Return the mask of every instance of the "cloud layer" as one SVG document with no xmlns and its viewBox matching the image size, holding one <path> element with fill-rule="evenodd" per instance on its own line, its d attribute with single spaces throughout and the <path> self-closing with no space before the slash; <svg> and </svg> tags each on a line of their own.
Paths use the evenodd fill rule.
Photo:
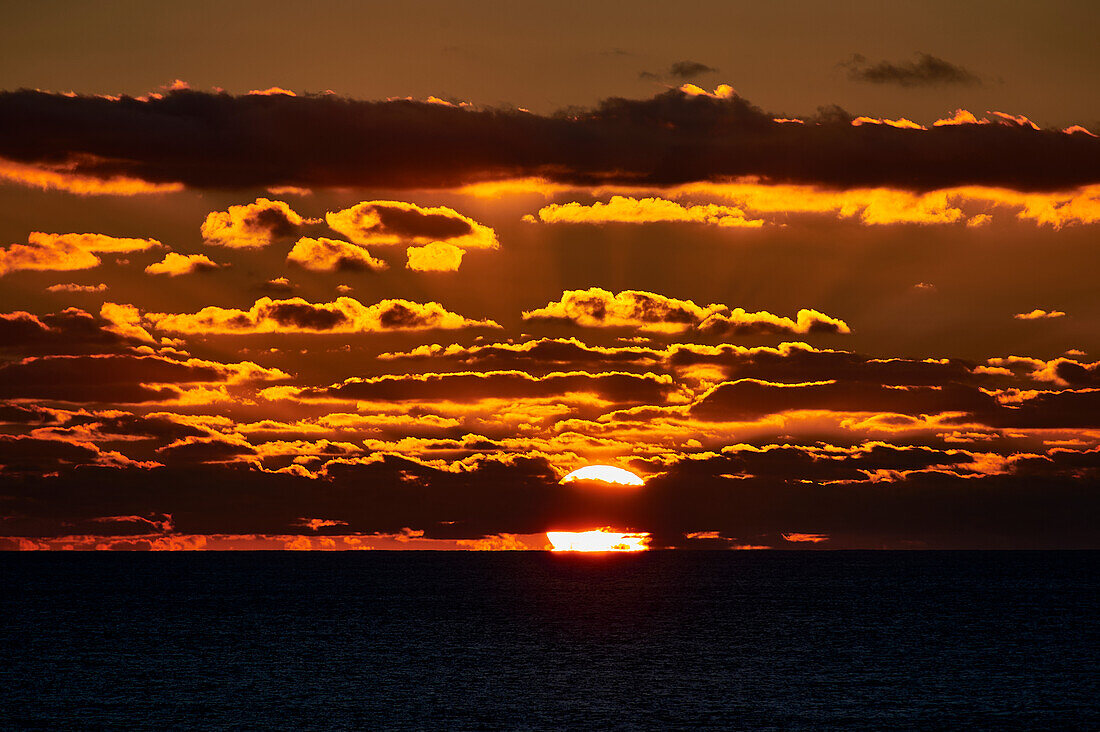
<svg viewBox="0 0 1100 732">
<path fill-rule="evenodd" d="M 71 174 L 106 181 L 123 175 L 156 185 L 180 183 L 196 188 L 363 186 L 393 189 L 455 186 L 483 181 L 537 176 L 568 184 L 668 185 L 753 175 L 772 181 L 844 187 L 888 187 L 923 190 L 969 185 L 995 186 L 1023 190 L 1059 190 L 1100 182 L 1100 146 L 1095 138 L 1015 124 L 958 125 L 916 130 L 880 125 L 851 126 L 854 116 L 835 108 L 797 125 L 775 122 L 786 115 L 765 112 L 729 90 L 720 94 L 672 90 L 642 101 L 611 97 L 592 109 L 542 116 L 516 110 L 480 109 L 403 100 L 380 102 L 351 100 L 328 94 L 311 96 L 215 94 L 179 89 L 142 100 L 60 95 L 35 91 L 0 92 L 0 155 L 15 165 L 45 170 L 62 160 Z M 229 246 L 260 246 L 270 234 L 251 232 L 250 225 L 230 211 L 210 222 L 209 240 Z M 919 79 L 928 63 L 919 60 L 912 74 Z M 284 210 L 279 221 L 294 221 Z"/>
</svg>

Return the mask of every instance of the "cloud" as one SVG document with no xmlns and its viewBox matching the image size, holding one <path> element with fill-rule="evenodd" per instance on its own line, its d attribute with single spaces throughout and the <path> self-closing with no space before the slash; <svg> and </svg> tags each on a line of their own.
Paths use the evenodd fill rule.
<svg viewBox="0 0 1100 732">
<path fill-rule="evenodd" d="M 330 227 L 360 245 L 423 245 L 435 242 L 442 242 L 464 249 L 497 249 L 499 245 L 494 230 L 445 206 L 433 207 L 421 207 L 411 203 L 396 201 L 366 201 L 344 210 L 326 213 L 325 219 Z"/>
<path fill-rule="evenodd" d="M 162 261 L 147 266 L 144 271 L 148 274 L 157 275 L 167 275 L 172 277 L 199 272 L 208 272 L 220 267 L 205 255 L 201 254 L 182 255 L 174 252 L 169 252 Z"/>
<path fill-rule="evenodd" d="M 950 384 L 942 386 L 891 386 L 868 382 L 823 381 L 796 383 L 779 383 L 757 379 L 745 378 L 719 384 L 705 394 L 689 408 L 692 416 L 709 421 L 735 421 L 756 419 L 765 415 L 796 410 L 824 410 L 838 412 L 883 412 L 914 415 L 958 412 L 988 414 L 999 413 L 1001 409 L 995 398 L 975 387 Z"/>
<path fill-rule="evenodd" d="M 848 334 L 852 331 L 844 321 L 812 309 L 800 309 L 794 319 L 775 315 L 765 311 L 748 312 L 741 308 L 734 308 L 727 313 L 723 312 L 714 313 L 697 326 L 700 331 L 707 334 L 725 337 L 736 335 L 753 335 L 823 334 Z"/>
<path fill-rule="evenodd" d="M 5 248 L 0 248 L 0 276 L 19 270 L 47 270 L 60 271 L 90 269 L 102 263 L 95 253 L 118 253 L 142 251 L 163 245 L 155 239 L 120 238 L 99 234 L 52 234 L 41 232 L 31 232 L 28 237 L 28 244 L 13 244 Z"/>
<path fill-rule="evenodd" d="M 607 525 L 637 527 L 651 533 L 655 546 L 683 545 L 684 535 L 727 537 L 742 545 L 769 545 L 827 535 L 829 548 L 1057 548 L 1098 546 L 1093 517 L 1099 507 L 1094 485 L 1100 459 L 1095 451 L 1055 451 L 1020 463 L 1026 474 L 936 471 L 936 460 L 965 466 L 971 455 L 885 446 L 848 451 L 776 446 L 757 450 L 737 448 L 708 455 L 677 458 L 636 490 L 605 492 L 558 485 L 559 475 L 543 456 L 476 457 L 467 461 L 431 464 L 388 454 L 333 459 L 323 467 L 323 484 L 305 476 L 250 469 L 247 445 L 227 439 L 186 441 L 156 457 L 173 464 L 146 470 L 89 465 L 31 482 L 12 482 L 4 488 L 9 512 L 19 517 L 4 523 L 5 535 L 42 538 L 72 535 L 77 526 L 104 534 L 121 525 L 101 523 L 105 517 L 140 517 L 163 524 L 169 515 L 174 534 L 186 536 L 281 535 L 287 540 L 316 532 L 302 517 L 321 516 L 340 525 L 341 534 L 401 534 L 408 538 L 477 540 L 496 534 L 535 534 L 551 526 L 583 528 Z M 867 476 L 893 470 L 897 478 L 886 485 Z"/>
<path fill-rule="evenodd" d="M 78 308 L 69 308 L 59 313 L 35 315 L 25 311 L 14 311 L 10 313 L 0 313 L 0 351 L 18 353 L 23 355 L 52 353 L 57 354 L 90 353 L 121 350 L 126 347 L 148 342 L 149 338 L 135 332 L 120 331 L 112 320 L 102 316 L 98 317 Z"/>
<path fill-rule="evenodd" d="M 1030 312 L 1018 313 L 1013 316 L 1017 320 L 1026 320 L 1055 319 L 1065 317 L 1066 313 L 1062 311 L 1054 310 L 1048 311 L 1040 309 L 1035 309 Z"/>
<path fill-rule="evenodd" d="M 980 78 L 966 68 L 926 53 L 917 53 L 915 61 L 895 62 L 882 61 L 872 64 L 862 55 L 856 54 L 848 61 L 841 64 L 849 69 L 849 78 L 855 81 L 897 85 L 905 88 L 934 86 L 957 85 L 975 86 L 982 83 Z"/>
<path fill-rule="evenodd" d="M 692 79 L 705 74 L 717 72 L 719 70 L 709 66 L 700 62 L 687 60 L 672 63 L 665 72 L 663 76 L 667 76 L 682 80 Z M 648 71 L 643 71 L 638 74 L 640 79 L 657 80 L 662 78 L 662 74 Z"/>
<path fill-rule="evenodd" d="M 538 210 L 538 219 L 545 223 L 584 223 L 589 224 L 624 223 L 690 222 L 714 225 L 721 227 L 761 227 L 764 221 L 746 219 L 743 210 L 734 207 L 711 204 L 685 206 L 662 198 L 649 198 L 639 199 L 614 195 L 607 203 L 597 202 L 590 205 L 583 205 L 576 202 L 549 205 Z M 525 220 L 534 221 L 534 217 L 528 216 Z"/>
<path fill-rule="evenodd" d="M 689 300 L 680 300 L 645 291 L 627 290 L 616 294 L 593 286 L 587 290 L 565 291 L 560 300 L 521 314 L 524 320 L 566 323 L 583 327 L 611 327 L 634 328 L 649 332 L 680 333 L 691 330 L 718 335 L 833 333 L 849 333 L 851 329 L 842 321 L 814 310 L 800 310 L 794 320 L 764 312 L 749 313 L 740 308 L 730 309 L 727 305 L 713 304 L 701 306 Z"/>
<path fill-rule="evenodd" d="M 257 450 L 242 438 L 231 436 L 215 436 L 211 437 L 186 437 L 156 450 L 157 458 L 168 464 L 200 463 L 205 464 L 250 461 L 257 455 Z"/>
<path fill-rule="evenodd" d="M 184 186 L 178 182 L 152 183 L 136 178 L 119 175 L 84 175 L 72 172 L 75 166 L 70 163 L 57 164 L 46 160 L 39 161 L 34 164 L 26 164 L 0 158 L 0 179 L 10 183 L 46 190 L 55 190 L 80 195 L 137 195 L 183 191 Z"/>
<path fill-rule="evenodd" d="M 151 467 L 156 464 L 137 463 L 116 452 L 104 451 L 91 443 L 75 443 L 57 440 L 36 438 L 25 436 L 0 435 L 0 474 L 39 474 L 46 472 L 69 469 L 82 465 L 98 465 L 116 468 L 123 467 Z"/>
<path fill-rule="evenodd" d="M 348 242 L 321 237 L 317 238 L 304 237 L 298 240 L 287 256 L 287 262 L 316 272 L 353 271 L 357 270 L 380 271 L 389 267 L 384 261 L 372 257 L 365 248 Z"/>
<path fill-rule="evenodd" d="M 69 293 L 95 293 L 107 291 L 108 287 L 105 283 L 100 283 L 96 285 L 82 285 L 75 283 L 60 283 L 46 287 L 47 292 L 56 293 L 62 292 Z"/>
<path fill-rule="evenodd" d="M 0 93 L 0 156 L 26 166 L 62 162 L 76 175 L 106 179 L 123 174 L 154 184 L 181 182 L 197 189 L 290 186 L 305 188 L 350 187 L 401 189 L 445 188 L 496 180 L 534 177 L 576 185 L 662 186 L 752 176 L 770 181 L 840 188 L 889 187 L 913 191 L 977 185 L 1032 191 L 1068 190 L 1100 181 L 1100 139 L 1013 124 L 945 125 L 922 131 L 875 125 L 851 126 L 854 116 L 835 108 L 798 124 L 776 123 L 784 115 L 762 110 L 735 93 L 709 94 L 673 89 L 641 101 L 610 97 L 593 108 L 543 116 L 520 110 L 478 109 L 410 101 L 359 101 L 328 95 L 288 97 L 169 90 L 158 98 L 116 100 L 24 90 Z"/>
<path fill-rule="evenodd" d="M 857 217 L 862 224 L 873 225 L 914 224 L 924 225 L 964 223 L 971 228 L 987 225 L 996 212 L 1014 209 L 1016 218 L 1055 228 L 1072 225 L 1091 224 L 1100 221 L 1100 186 L 1089 186 L 1065 192 L 1023 193 L 1002 188 L 968 186 L 915 193 L 903 190 L 879 188 L 826 189 L 812 186 L 771 184 L 743 180 L 735 182 L 686 184 L 667 191 L 670 197 L 707 197 L 730 201 L 743 210 L 755 214 L 832 214 L 841 219 Z M 784 219 L 772 217 L 773 223 L 783 223 Z"/>
<path fill-rule="evenodd" d="M 474 320 L 449 311 L 435 301 L 423 304 L 399 299 L 385 300 L 373 305 L 364 305 L 354 298 L 340 297 L 335 302 L 313 304 L 301 298 L 279 300 L 265 297 L 258 300 L 247 310 L 210 306 L 192 314 L 146 313 L 143 319 L 157 329 L 170 332 L 200 334 L 289 333 L 359 333 L 407 330 L 476 328 L 500 328 L 493 320 Z"/>
<path fill-rule="evenodd" d="M 418 346 L 410 351 L 380 353 L 377 358 L 383 361 L 420 361 L 429 360 L 434 363 L 445 361 L 473 365 L 489 364 L 510 369 L 521 368 L 529 370 L 555 366 L 609 364 L 643 366 L 653 366 L 662 362 L 665 356 L 665 352 L 639 347 L 611 347 L 589 346 L 574 338 L 562 339 L 542 339 L 517 343 L 499 343 L 469 346 L 454 344 L 448 346 L 432 345 Z"/>
<path fill-rule="evenodd" d="M 457 246 L 441 242 L 433 242 L 420 247 L 408 247 L 407 252 L 407 268 L 416 271 L 457 271 L 460 267 L 465 251 Z"/>
<path fill-rule="evenodd" d="M 671 75 L 681 79 L 690 79 L 708 73 L 718 72 L 718 70 L 705 64 L 695 61 L 686 60 L 673 63 L 669 68 L 668 73 Z"/>
<path fill-rule="evenodd" d="M 206 244 L 241 249 L 253 249 L 266 247 L 278 239 L 289 238 L 298 233 L 305 220 L 282 201 L 275 201 L 265 198 L 257 198 L 255 203 L 231 206 L 225 211 L 210 212 L 201 226 L 201 234 Z"/>
<path fill-rule="evenodd" d="M 100 309 L 100 315 L 107 323 L 105 329 L 127 339 L 140 342 L 152 343 L 156 341 L 149 332 L 142 326 L 140 312 L 134 305 L 104 302 Z"/>
<path fill-rule="evenodd" d="M 776 347 L 744 347 L 727 344 L 712 346 L 689 344 L 674 344 L 668 348 L 667 365 L 675 371 L 686 370 L 702 365 L 721 367 L 721 372 L 727 380 L 750 379 L 790 383 L 831 381 L 864 382 L 887 385 L 912 386 L 939 386 L 952 383 L 987 384 L 989 379 L 977 369 L 975 364 L 956 359 L 882 359 L 845 351 L 815 348 L 804 343 L 784 343 Z"/>
<path fill-rule="evenodd" d="M 284 372 L 259 366 L 251 362 L 225 364 L 197 359 L 182 361 L 154 355 L 92 355 L 88 356 L 55 356 L 33 357 L 0 365 L 0 398 L 11 399 L 35 398 L 77 403 L 85 402 L 106 403 L 133 403 L 173 401 L 181 397 L 176 385 L 242 383 L 289 378 Z"/>
<path fill-rule="evenodd" d="M 259 286 L 260 290 L 276 293 L 289 293 L 294 291 L 298 287 L 285 277 L 279 277 L 267 281 Z"/>
<path fill-rule="evenodd" d="M 367 378 L 355 378 L 327 387 L 302 388 L 291 391 L 272 391 L 272 396 L 286 393 L 298 399 L 330 399 L 354 401 L 394 400 L 403 401 L 436 400 L 461 402 L 473 400 L 534 398 L 572 393 L 591 394 L 612 402 L 640 403 L 661 403 L 673 384 L 668 376 L 652 374 L 635 374 L 619 372 L 592 373 L 582 372 L 555 372 L 539 377 L 520 371 L 486 371 L 481 372 L 431 373 L 408 375 L 389 375 Z"/>
</svg>

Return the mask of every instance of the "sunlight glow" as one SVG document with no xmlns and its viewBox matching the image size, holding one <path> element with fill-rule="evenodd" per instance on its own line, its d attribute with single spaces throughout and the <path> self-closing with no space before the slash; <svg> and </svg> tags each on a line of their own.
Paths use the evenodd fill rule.
<svg viewBox="0 0 1100 732">
<path fill-rule="evenodd" d="M 650 534 L 646 532 L 626 533 L 614 532 L 607 528 L 581 532 L 550 531 L 545 534 L 552 546 L 552 552 L 634 552 L 647 550 Z"/>
<path fill-rule="evenodd" d="M 563 484 L 578 480 L 593 480 L 608 483 L 635 486 L 645 485 L 643 479 L 631 472 L 624 469 L 608 465 L 588 465 L 570 473 L 561 480 Z"/>
</svg>

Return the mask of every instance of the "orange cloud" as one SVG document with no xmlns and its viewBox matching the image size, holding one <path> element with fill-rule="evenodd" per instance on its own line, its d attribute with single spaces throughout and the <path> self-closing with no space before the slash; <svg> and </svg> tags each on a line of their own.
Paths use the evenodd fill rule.
<svg viewBox="0 0 1100 732">
<path fill-rule="evenodd" d="M 783 539 L 789 542 L 800 543 L 821 543 L 829 540 L 828 534 L 816 534 L 791 532 L 782 534 Z"/>
<path fill-rule="evenodd" d="M 181 333 L 215 334 L 268 333 L 359 333 L 400 330 L 451 329 L 480 327 L 500 328 L 493 320 L 474 320 L 449 311 L 437 302 L 419 303 L 403 300 L 385 300 L 373 305 L 364 305 L 354 298 L 340 297 L 335 302 L 312 304 L 301 298 L 278 300 L 265 297 L 256 301 L 249 310 L 244 310 L 211 306 L 192 314 L 145 313 L 144 319 L 159 330 Z"/>
<path fill-rule="evenodd" d="M 201 254 L 182 255 L 174 252 L 169 252 L 162 261 L 147 266 L 144 271 L 148 274 L 157 275 L 167 275 L 173 277 L 191 273 L 209 271 L 220 267 L 205 255 Z"/>
<path fill-rule="evenodd" d="M 757 228 L 765 223 L 759 219 L 746 219 L 744 212 L 739 208 L 714 204 L 690 205 L 686 206 L 663 198 L 655 197 L 639 199 L 622 196 L 612 196 L 608 203 L 597 202 L 591 205 L 585 205 L 575 202 L 564 204 L 550 204 L 537 212 L 538 219 L 545 223 L 578 223 L 593 224 L 618 223 L 694 222 L 730 228 Z M 526 215 L 525 220 L 531 222 L 535 221 L 535 217 Z"/>
<path fill-rule="evenodd" d="M 1015 209 L 1016 218 L 1054 227 L 1100 223 L 1100 185 L 1091 185 L 1059 192 L 1021 192 L 1008 189 L 972 186 L 941 189 L 918 193 L 888 188 L 821 189 L 813 186 L 778 184 L 762 184 L 748 179 L 722 183 L 693 183 L 670 189 L 667 196 L 709 196 L 727 199 L 746 211 L 757 214 L 834 214 L 839 218 L 857 218 L 866 225 L 965 223 L 969 226 L 979 226 L 989 223 L 998 208 Z"/>
<path fill-rule="evenodd" d="M 594 287 L 587 290 L 566 290 L 559 301 L 552 301 L 544 307 L 522 313 L 522 319 L 567 323 L 584 327 L 634 327 L 653 332 L 680 333 L 728 308 L 715 304 L 701 306 L 689 300 L 681 300 L 643 291 L 628 290 L 617 293 Z"/>
<path fill-rule="evenodd" d="M 260 90 L 255 89 L 248 92 L 248 95 L 272 96 L 273 95 L 298 96 L 293 91 L 276 86 L 274 86 Z"/>
<path fill-rule="evenodd" d="M 49 286 L 45 289 L 49 292 L 54 293 L 64 292 L 69 293 L 88 293 L 103 292 L 109 289 L 105 283 L 100 283 L 96 285 L 82 285 L 74 283 L 64 283 Z"/>
<path fill-rule="evenodd" d="M 383 402 L 388 401 L 444 401 L 466 403 L 482 400 L 508 400 L 529 399 L 567 395 L 594 395 L 609 402 L 653 403 L 662 401 L 673 386 L 671 377 L 652 373 L 638 374 L 619 372 L 590 373 L 582 371 L 552 372 L 542 376 L 534 376 L 522 371 L 495 371 L 473 372 L 462 372 L 408 374 L 346 379 L 342 382 L 325 387 L 272 387 L 261 391 L 261 397 L 277 400 Z"/>
<path fill-rule="evenodd" d="M 494 230 L 445 206 L 433 207 L 421 207 L 411 203 L 379 200 L 362 202 L 348 209 L 327 213 L 325 219 L 330 227 L 359 245 L 423 245 L 435 242 L 442 242 L 464 249 L 497 249 L 499 244 Z"/>
<path fill-rule="evenodd" d="M 731 86 L 727 84 L 721 84 L 717 86 L 714 92 L 709 92 L 694 84 L 686 83 L 679 87 L 679 91 L 688 96 L 698 96 L 709 97 L 715 99 L 731 99 L 737 95 L 736 90 Z"/>
<path fill-rule="evenodd" d="M 928 128 L 905 118 L 895 120 L 883 118 L 876 118 L 861 116 L 854 119 L 851 123 L 853 126 L 872 125 L 884 125 L 902 129 L 926 130 Z"/>
<path fill-rule="evenodd" d="M 333 520 L 314 518 L 299 518 L 299 524 L 297 524 L 315 531 L 321 528 L 347 525 L 346 521 Z"/>
<path fill-rule="evenodd" d="M 306 221 L 285 203 L 260 197 L 254 203 L 230 206 L 226 211 L 210 212 L 201 226 L 201 234 L 206 244 L 241 249 L 253 249 L 266 247 L 277 239 L 293 236 Z"/>
<path fill-rule="evenodd" d="M 1054 319 L 1058 318 L 1065 317 L 1066 313 L 1062 311 L 1054 310 L 1048 311 L 1040 309 L 1035 309 L 1029 312 L 1018 313 L 1013 316 L 1015 319 L 1022 320 Z"/>
<path fill-rule="evenodd" d="M 886 188 L 861 188 L 845 190 L 818 189 L 812 186 L 779 184 L 763 184 L 752 181 L 735 181 L 727 183 L 701 183 L 684 185 L 669 191 L 673 195 L 711 195 L 731 200 L 740 208 L 758 214 L 834 214 L 839 218 L 858 217 L 861 222 L 868 225 L 911 224 L 944 224 L 957 222 L 964 218 L 963 213 L 954 202 L 951 191 L 935 191 L 916 193 Z"/>
<path fill-rule="evenodd" d="M 726 313 L 715 313 L 698 325 L 699 330 L 710 334 L 731 335 L 758 334 L 797 334 L 820 333 L 850 334 L 851 330 L 844 321 L 812 309 L 800 309 L 797 313 L 795 319 L 775 315 L 765 311 L 748 312 L 741 308 L 736 308 Z"/>
<path fill-rule="evenodd" d="M 524 551 L 548 549 L 552 547 L 546 540 L 545 534 L 529 535 L 520 535 L 509 533 L 502 533 L 483 537 L 480 539 L 456 540 L 458 547 L 475 551 Z"/>
<path fill-rule="evenodd" d="M 52 234 L 41 232 L 31 232 L 28 237 L 28 244 L 14 244 L 0 250 L 0 276 L 19 270 L 42 270 L 63 271 L 89 269 L 97 266 L 102 262 L 95 253 L 117 253 L 141 251 L 163 245 L 155 239 L 121 238 L 98 234 Z"/>
<path fill-rule="evenodd" d="M 989 120 L 985 119 L 979 120 L 970 112 L 960 108 L 955 111 L 951 117 L 938 119 L 932 125 L 936 127 L 943 126 L 953 126 L 967 124 L 989 124 Z"/>
<path fill-rule="evenodd" d="M 1081 125 L 1073 125 L 1062 130 L 1063 133 L 1068 134 L 1084 134 L 1095 138 L 1098 136 Z"/>
<path fill-rule="evenodd" d="M 47 190 L 56 190 L 81 195 L 133 195 L 175 192 L 184 189 L 181 183 L 154 183 L 139 179 L 122 176 L 101 177 L 85 175 L 73 172 L 74 165 L 51 165 L 43 162 L 36 165 L 30 165 L 0 158 L 0 179 L 20 185 Z"/>
<path fill-rule="evenodd" d="M 135 306 L 128 304 L 119 304 L 106 302 L 101 306 L 100 315 L 108 324 L 104 329 L 121 337 L 154 344 L 155 340 L 142 326 L 140 312 Z"/>
<path fill-rule="evenodd" d="M 559 301 L 548 303 L 545 307 L 523 312 L 522 319 L 566 323 L 587 327 L 629 327 L 651 332 L 680 333 L 693 329 L 716 334 L 786 334 L 818 332 L 849 333 L 850 329 L 843 321 L 813 310 L 800 310 L 794 320 L 764 312 L 749 313 L 740 308 L 733 309 L 721 304 L 699 305 L 689 300 L 680 300 L 649 292 L 630 290 L 614 293 L 594 287 L 587 290 L 565 291 Z"/>
<path fill-rule="evenodd" d="M 316 272 L 330 272 L 350 270 L 382 271 L 389 266 L 383 261 L 372 257 L 366 248 L 347 242 L 323 237 L 317 238 L 304 237 L 299 239 L 287 256 L 287 262 Z"/>
<path fill-rule="evenodd" d="M 407 268 L 416 271 L 457 271 L 460 267 L 465 251 L 459 247 L 452 244 L 441 242 L 432 242 L 421 247 L 408 247 L 407 252 Z"/>
</svg>

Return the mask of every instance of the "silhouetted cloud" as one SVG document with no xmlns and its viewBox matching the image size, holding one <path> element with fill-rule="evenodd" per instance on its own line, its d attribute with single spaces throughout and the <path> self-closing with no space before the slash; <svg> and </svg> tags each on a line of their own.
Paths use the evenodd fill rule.
<svg viewBox="0 0 1100 732">
<path fill-rule="evenodd" d="M 423 207 L 400 201 L 366 201 L 341 211 L 327 213 L 325 219 L 330 227 L 360 245 L 423 245 L 434 242 L 442 242 L 465 249 L 497 249 L 499 245 L 494 230 L 448 207 Z"/>
<path fill-rule="evenodd" d="M 23 311 L 0 313 L 0 352 L 22 355 L 92 353 L 108 352 L 143 343 L 146 339 L 118 332 L 111 321 L 101 316 L 96 316 L 77 308 L 68 308 L 61 312 L 39 316 Z"/>
<path fill-rule="evenodd" d="M 628 403 L 661 403 L 671 387 L 671 378 L 662 375 L 613 372 L 596 373 L 580 372 L 554 372 L 539 378 L 521 371 L 486 371 L 473 372 L 433 373 L 356 378 L 332 386 L 281 390 L 277 392 L 298 399 L 333 399 L 353 401 L 408 400 L 445 400 L 462 402 L 483 399 L 510 399 L 555 396 L 573 392 L 591 394 L 610 401 Z"/>
<path fill-rule="evenodd" d="M 353 298 L 341 297 L 330 303 L 311 303 L 301 298 L 278 300 L 265 297 L 258 300 L 247 310 L 209 306 L 195 313 L 145 313 L 142 318 L 156 329 L 176 333 L 242 334 L 247 333 L 346 333 L 406 330 L 474 328 L 500 328 L 498 324 L 489 319 L 475 320 L 449 311 L 437 302 L 419 303 L 403 300 L 385 300 L 366 306 Z"/>
<path fill-rule="evenodd" d="M 751 312 L 718 304 L 702 306 L 688 300 L 682 300 L 644 291 L 628 290 L 616 293 L 594 287 L 587 290 L 565 291 L 560 300 L 522 314 L 525 320 L 570 324 L 584 327 L 633 328 L 651 332 L 676 333 L 694 330 L 714 335 L 793 334 L 818 333 L 850 333 L 850 328 L 842 321 L 814 310 L 804 309 L 799 311 L 795 319 L 774 315 L 765 311 Z"/>
<path fill-rule="evenodd" d="M 1039 130 L 1000 118 L 993 124 L 942 125 L 924 130 L 900 129 L 884 124 L 852 126 L 854 116 L 833 108 L 801 124 L 784 124 L 730 90 L 712 94 L 686 87 L 641 100 L 610 98 L 591 109 L 544 116 L 518 110 L 476 109 L 413 101 L 362 102 L 336 96 L 232 95 L 177 90 L 143 101 L 20 91 L 0 93 L 0 156 L 21 165 L 46 167 L 63 160 L 73 174 L 106 179 L 123 174 L 153 183 L 179 182 L 194 188 L 296 187 L 309 188 L 352 186 L 394 189 L 455 186 L 492 180 L 537 177 L 568 184 L 668 185 L 755 175 L 771 181 L 846 187 L 886 186 L 916 191 L 978 184 L 1025 190 L 1063 190 L 1100 181 L 1100 141 L 1088 135 Z"/>
<path fill-rule="evenodd" d="M 927 53 L 917 53 L 914 61 L 900 62 L 879 61 L 871 64 L 866 57 L 856 54 L 841 64 L 849 69 L 849 78 L 856 81 L 884 84 L 892 84 L 904 87 L 955 85 L 981 85 L 981 79 L 968 69 Z"/>
<path fill-rule="evenodd" d="M 198 359 L 178 360 L 154 355 L 93 355 L 89 356 L 47 356 L 25 359 L 0 365 L 0 399 L 42 399 L 78 403 L 134 403 L 172 401 L 182 396 L 178 386 L 197 384 L 224 384 L 235 381 L 268 381 L 288 378 L 287 374 L 276 369 L 263 368 L 253 363 L 223 364 Z"/>
<path fill-rule="evenodd" d="M 690 79 L 708 73 L 717 72 L 717 69 L 697 61 L 685 60 L 672 63 L 669 69 L 669 74 L 680 79 Z"/>
</svg>

